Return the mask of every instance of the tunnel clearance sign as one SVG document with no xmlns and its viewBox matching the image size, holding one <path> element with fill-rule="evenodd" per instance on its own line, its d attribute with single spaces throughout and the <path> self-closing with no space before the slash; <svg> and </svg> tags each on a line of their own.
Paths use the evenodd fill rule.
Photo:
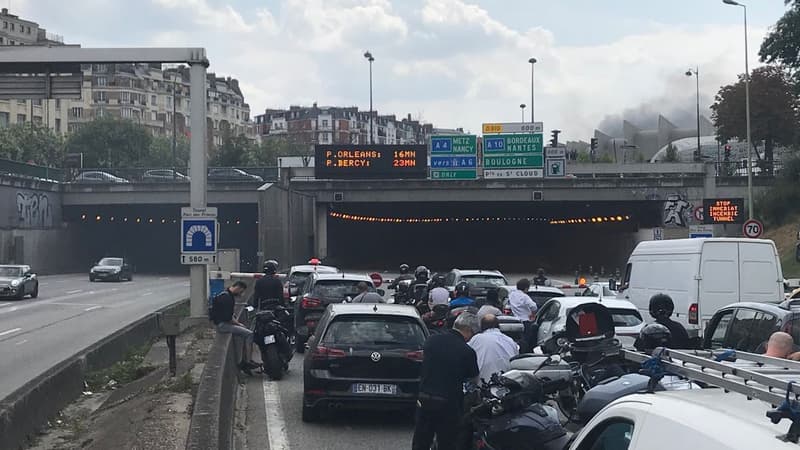
<svg viewBox="0 0 800 450">
<path fill-rule="evenodd" d="M 473 179 L 477 178 L 477 137 L 473 135 L 437 135 L 430 138 L 430 178 L 438 180 L 454 180 Z"/>
<path fill-rule="evenodd" d="M 316 145 L 314 171 L 316 179 L 408 179 L 427 178 L 427 145 L 375 145 Z"/>
<path fill-rule="evenodd" d="M 543 168 L 544 164 L 543 143 L 542 133 L 532 134 L 507 134 L 485 135 L 483 139 L 483 156 L 484 178 L 542 178 L 544 174 Z"/>
</svg>

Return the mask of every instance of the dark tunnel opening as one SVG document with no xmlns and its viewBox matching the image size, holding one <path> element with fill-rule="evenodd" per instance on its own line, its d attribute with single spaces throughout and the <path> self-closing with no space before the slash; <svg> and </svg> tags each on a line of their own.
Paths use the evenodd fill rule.
<svg viewBox="0 0 800 450">
<path fill-rule="evenodd" d="M 106 205 L 86 207 L 66 207 L 64 213 L 65 220 L 77 231 L 80 250 L 75 259 L 87 269 L 102 256 L 122 256 L 130 259 L 139 273 L 179 274 L 188 273 L 187 267 L 180 263 L 180 205 Z M 215 205 L 218 209 L 218 220 L 220 225 L 219 248 L 239 248 L 242 270 L 254 270 L 257 264 L 258 236 L 258 209 L 256 204 Z"/>
<path fill-rule="evenodd" d="M 494 203 L 424 204 L 360 204 L 336 205 L 328 215 L 328 234 L 329 262 L 343 267 L 363 269 L 392 269 L 405 262 L 413 266 L 423 264 L 435 270 L 448 270 L 454 267 L 469 268 L 492 268 L 512 272 L 532 272 L 541 267 L 552 273 L 573 273 L 579 263 L 583 269 L 604 267 L 609 272 L 623 267 L 636 242 L 639 229 L 661 226 L 661 206 L 658 202 L 528 203 L 498 202 Z"/>
</svg>

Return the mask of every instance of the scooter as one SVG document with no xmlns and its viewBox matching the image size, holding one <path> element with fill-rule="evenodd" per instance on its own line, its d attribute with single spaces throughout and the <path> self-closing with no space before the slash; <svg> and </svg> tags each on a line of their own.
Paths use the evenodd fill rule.
<svg viewBox="0 0 800 450">
<path fill-rule="evenodd" d="M 289 363 L 294 353 L 292 344 L 289 337 L 291 335 L 285 323 L 291 319 L 291 314 L 289 310 L 278 304 L 257 312 L 253 321 L 254 342 L 259 348 L 261 355 L 263 372 L 275 380 L 280 380 L 288 370 Z"/>
</svg>

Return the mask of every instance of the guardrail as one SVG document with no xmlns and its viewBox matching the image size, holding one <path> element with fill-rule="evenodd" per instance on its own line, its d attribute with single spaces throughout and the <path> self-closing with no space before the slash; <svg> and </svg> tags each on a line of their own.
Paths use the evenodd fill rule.
<svg viewBox="0 0 800 450">
<path fill-rule="evenodd" d="M 185 168 L 85 168 L 81 169 L 69 169 L 63 181 L 72 183 L 89 184 L 116 184 L 139 183 L 190 183 L 191 173 Z M 269 181 L 276 181 L 278 177 L 278 167 L 209 167 L 207 177 L 208 183 L 249 183 Z"/>
<path fill-rule="evenodd" d="M 5 159 L 0 159 L 0 174 L 11 175 L 27 178 L 37 179 L 41 180 L 63 182 L 65 173 L 63 169 L 56 168 L 24 163 Z"/>
</svg>

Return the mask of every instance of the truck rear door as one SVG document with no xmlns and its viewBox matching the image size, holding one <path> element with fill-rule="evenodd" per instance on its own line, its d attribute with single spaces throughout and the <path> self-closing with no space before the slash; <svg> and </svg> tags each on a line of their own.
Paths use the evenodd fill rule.
<svg viewBox="0 0 800 450">
<path fill-rule="evenodd" d="M 734 242 L 706 242 L 701 253 L 700 277 L 698 297 L 698 314 L 701 324 L 701 329 L 705 328 L 705 322 L 711 318 L 716 311 L 731 303 L 741 301 L 739 295 L 739 264 L 738 245 Z"/>
<path fill-rule="evenodd" d="M 774 247 L 769 242 L 742 242 L 738 243 L 739 251 L 739 291 L 740 296 L 739 301 L 746 301 L 776 303 L 782 300 L 783 295 L 782 276 Z"/>
</svg>

